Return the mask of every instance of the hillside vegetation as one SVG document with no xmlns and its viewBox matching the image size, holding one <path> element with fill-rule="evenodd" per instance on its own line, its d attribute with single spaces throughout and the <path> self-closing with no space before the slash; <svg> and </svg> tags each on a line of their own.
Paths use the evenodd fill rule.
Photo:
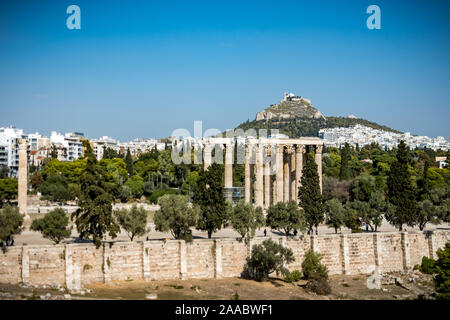
<svg viewBox="0 0 450 320">
<path fill-rule="evenodd" d="M 280 133 L 288 135 L 291 138 L 296 138 L 304 136 L 318 136 L 319 130 L 324 128 L 349 127 L 358 124 L 377 129 L 397 133 L 402 133 L 390 128 L 364 119 L 341 117 L 327 117 L 326 120 L 322 118 L 317 119 L 304 117 L 297 117 L 299 118 L 283 119 L 276 119 L 253 121 L 248 121 L 241 124 L 236 128 L 246 130 L 253 128 L 254 129 L 278 129 Z"/>
</svg>

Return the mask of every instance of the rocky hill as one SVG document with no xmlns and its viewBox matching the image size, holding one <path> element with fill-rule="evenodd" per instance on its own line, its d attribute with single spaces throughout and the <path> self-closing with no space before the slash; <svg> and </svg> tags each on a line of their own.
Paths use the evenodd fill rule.
<svg viewBox="0 0 450 320">
<path fill-rule="evenodd" d="M 401 132 L 379 124 L 363 119 L 357 118 L 352 115 L 345 117 L 335 117 L 331 116 L 327 117 L 323 116 L 321 112 L 312 105 L 311 101 L 305 98 L 285 93 L 282 101 L 277 104 L 272 105 L 265 109 L 257 113 L 255 120 L 242 123 L 236 128 L 247 130 L 251 128 L 256 129 L 278 129 L 280 133 L 285 134 L 292 138 L 296 138 L 304 136 L 318 136 L 319 130 L 324 128 L 345 127 L 349 127 L 358 124 L 373 128 L 390 132 L 401 133 Z"/>
<path fill-rule="evenodd" d="M 257 121 L 261 120 L 284 119 L 302 118 L 325 119 L 321 112 L 312 105 L 310 100 L 290 93 L 284 93 L 284 97 L 278 104 L 274 104 L 267 108 L 257 113 L 256 118 Z"/>
</svg>

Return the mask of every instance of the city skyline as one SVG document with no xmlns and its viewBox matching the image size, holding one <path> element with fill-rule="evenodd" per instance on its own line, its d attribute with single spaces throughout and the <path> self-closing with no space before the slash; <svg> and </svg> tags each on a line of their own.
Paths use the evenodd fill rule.
<svg viewBox="0 0 450 320">
<path fill-rule="evenodd" d="M 27 131 L 48 134 L 53 130 L 60 132 L 80 131 L 91 137 L 110 136 L 123 141 L 139 137 L 158 138 L 168 137 L 175 128 L 192 128 L 194 120 L 202 120 L 205 128 L 232 129 L 279 99 L 280 93 L 287 91 L 306 97 L 326 116 L 347 116 L 351 114 L 405 132 L 420 135 L 450 137 L 450 129 L 448 125 L 450 93 L 446 90 L 450 85 L 449 22 L 444 15 L 450 7 L 450 3 L 417 1 L 405 3 L 398 1 L 381 1 L 377 3 L 381 9 L 381 30 L 369 30 L 366 26 L 366 9 L 371 3 L 364 1 L 349 1 L 345 7 L 334 1 L 320 1 L 316 3 L 289 2 L 227 3 L 196 2 L 142 3 L 133 1 L 126 7 L 117 3 L 77 1 L 81 9 L 82 30 L 67 30 L 66 23 L 68 2 L 52 3 L 29 1 L 11 2 L 0 3 L 0 69 L 0 127 L 13 125 Z"/>
</svg>

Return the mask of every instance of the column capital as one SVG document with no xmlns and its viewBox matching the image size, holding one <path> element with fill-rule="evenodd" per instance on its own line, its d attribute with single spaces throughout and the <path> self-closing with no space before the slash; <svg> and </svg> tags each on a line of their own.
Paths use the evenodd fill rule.
<svg viewBox="0 0 450 320">
<path fill-rule="evenodd" d="M 292 154 L 294 150 L 293 146 L 289 145 L 287 145 L 286 148 L 286 153 L 288 154 Z"/>
<path fill-rule="evenodd" d="M 296 145 L 296 152 L 299 153 L 304 153 L 305 151 L 305 145 Z"/>
<path fill-rule="evenodd" d="M 285 146 L 281 144 L 278 144 L 277 147 L 277 153 L 282 153 L 284 152 L 284 148 Z"/>
<path fill-rule="evenodd" d="M 322 154 L 323 146 L 324 145 L 316 145 L 315 148 L 316 153 L 318 154 Z"/>
</svg>

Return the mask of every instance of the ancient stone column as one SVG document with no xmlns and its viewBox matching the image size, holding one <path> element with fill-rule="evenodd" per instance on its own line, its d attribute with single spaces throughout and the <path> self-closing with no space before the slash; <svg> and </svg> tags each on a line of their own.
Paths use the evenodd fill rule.
<svg viewBox="0 0 450 320">
<path fill-rule="evenodd" d="M 211 144 L 207 143 L 205 143 L 204 148 L 204 170 L 207 170 L 211 164 L 211 156 L 212 148 Z"/>
<path fill-rule="evenodd" d="M 255 205 L 258 206 L 263 207 L 264 203 L 263 182 L 264 184 L 263 176 L 264 178 L 263 165 L 263 148 L 261 144 L 259 143 L 257 148 L 256 155 L 255 177 L 256 181 L 255 186 Z"/>
<path fill-rule="evenodd" d="M 270 162 L 268 162 L 264 164 L 264 208 L 268 208 L 270 206 L 271 202 L 271 173 Z"/>
<path fill-rule="evenodd" d="M 291 187 L 290 200 L 292 201 L 296 201 L 297 199 L 296 179 L 296 156 L 294 148 L 292 147 L 291 153 L 290 164 L 290 173 Z"/>
<path fill-rule="evenodd" d="M 321 145 L 316 145 L 315 156 L 315 161 L 318 167 L 318 171 L 320 187 L 322 193 L 322 150 L 323 146 Z"/>
<path fill-rule="evenodd" d="M 280 145 L 278 145 L 276 157 L 276 188 L 275 203 L 284 201 L 283 200 L 283 158 L 284 146 Z"/>
<path fill-rule="evenodd" d="M 285 202 L 289 202 L 290 192 L 290 150 L 288 147 L 288 150 L 285 156 L 284 162 L 283 177 L 284 178 L 283 185 L 284 190 L 283 194 L 283 200 Z"/>
<path fill-rule="evenodd" d="M 227 190 L 227 200 L 232 201 L 232 191 L 231 189 L 233 185 L 233 172 L 232 167 L 234 155 L 234 144 L 230 143 L 226 145 L 225 162 L 225 176 L 224 187 L 227 188 L 231 188 Z"/>
<path fill-rule="evenodd" d="M 245 203 L 250 203 L 251 189 L 251 177 L 250 164 L 250 160 L 251 146 L 248 144 L 246 144 L 245 149 Z"/>
<path fill-rule="evenodd" d="M 305 146 L 303 145 L 297 145 L 296 152 L 296 170 L 295 174 L 296 178 L 295 177 L 296 182 L 296 186 L 295 191 L 296 189 L 295 195 L 295 199 L 298 200 L 298 190 L 301 185 L 301 179 L 303 167 L 303 155 L 305 150 Z"/>
<path fill-rule="evenodd" d="M 28 218 L 27 211 L 27 196 L 28 170 L 27 147 L 27 139 L 19 139 L 19 157 L 18 180 L 18 202 L 19 212 L 25 215 L 25 218 Z"/>
</svg>

